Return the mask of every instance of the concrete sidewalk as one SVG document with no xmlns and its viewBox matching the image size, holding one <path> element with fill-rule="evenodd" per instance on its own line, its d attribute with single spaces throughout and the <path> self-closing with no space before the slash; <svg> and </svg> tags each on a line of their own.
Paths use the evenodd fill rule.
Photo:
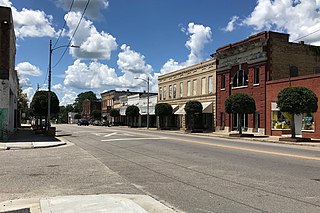
<svg viewBox="0 0 320 213">
<path fill-rule="evenodd" d="M 67 144 L 59 137 L 64 135 L 59 135 L 59 133 L 56 134 L 56 137 L 44 135 L 45 134 L 35 134 L 35 133 L 31 128 L 31 126 L 24 126 L 17 129 L 17 130 L 8 140 L 4 141 L 0 141 L 0 150 L 19 149 L 24 149 L 43 148 L 52 147 L 64 145 Z"/>
<path fill-rule="evenodd" d="M 61 196 L 54 197 L 34 198 L 16 200 L 12 200 L 0 203 L 0 211 L 4 212 L 35 213 L 88 213 L 86 212 L 95 213 L 101 212 L 116 213 L 124 213 L 122 212 L 131 213 L 176 213 L 173 209 L 166 206 L 160 202 L 147 195 L 127 194 L 100 194 L 98 195 L 83 195 Z"/>
</svg>

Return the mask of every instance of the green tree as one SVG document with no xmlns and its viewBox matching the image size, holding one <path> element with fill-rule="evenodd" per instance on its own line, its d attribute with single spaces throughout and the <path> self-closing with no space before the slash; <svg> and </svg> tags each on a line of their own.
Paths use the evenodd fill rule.
<svg viewBox="0 0 320 213">
<path fill-rule="evenodd" d="M 68 114 L 69 112 L 73 112 L 74 110 L 73 105 L 69 104 L 65 106 L 60 106 L 59 116 L 61 124 L 62 123 L 68 123 Z"/>
<path fill-rule="evenodd" d="M 74 119 L 81 119 L 81 115 L 79 114 L 75 114 Z"/>
<path fill-rule="evenodd" d="M 202 111 L 203 108 L 201 103 L 200 102 L 195 100 L 192 100 L 187 102 L 184 109 L 189 119 L 190 123 L 188 125 L 192 132 L 195 128 L 195 120 L 197 116 L 201 115 Z"/>
<path fill-rule="evenodd" d="M 167 120 L 168 116 L 172 115 L 173 110 L 171 105 L 167 103 L 159 103 L 155 105 L 155 115 L 158 116 L 159 116 L 160 126 L 161 129 L 166 128 L 167 128 Z"/>
<path fill-rule="evenodd" d="M 134 126 L 134 118 L 138 116 L 139 116 L 140 112 L 139 114 L 139 108 L 137 106 L 131 105 L 132 106 L 128 106 L 125 113 L 126 115 L 129 119 L 130 120 L 132 121 L 130 122 L 129 122 L 131 127 Z"/>
<path fill-rule="evenodd" d="M 18 92 L 18 109 L 20 117 L 19 122 L 19 124 L 21 124 L 21 120 L 28 119 L 30 115 L 29 111 L 31 111 L 28 108 L 28 99 L 26 94 L 22 91 L 21 87 L 19 87 Z M 22 114 L 26 115 L 25 116 L 23 119 Z"/>
<path fill-rule="evenodd" d="M 299 115 L 305 113 L 312 113 L 317 111 L 318 107 L 318 99 L 315 93 L 309 89 L 304 87 L 289 87 L 284 89 L 278 94 L 278 98 L 277 105 L 282 112 L 286 112 L 292 115 L 291 117 L 292 119 L 291 124 L 292 122 L 291 129 L 291 137 L 294 138 L 296 137 L 295 132 L 295 127 L 294 114 Z"/>
<path fill-rule="evenodd" d="M 101 120 L 102 115 L 101 114 L 101 110 L 93 110 L 92 113 L 92 118 L 95 120 Z"/>
<path fill-rule="evenodd" d="M 250 95 L 243 93 L 237 93 L 229 96 L 227 100 L 225 102 L 225 111 L 230 114 L 230 113 L 237 114 L 251 114 L 255 112 L 256 110 L 255 100 Z M 238 126 L 239 134 L 242 134 L 242 127 L 241 125 L 242 123 L 240 119 L 241 116 L 237 116 L 239 117 L 238 122 Z"/>
<path fill-rule="evenodd" d="M 110 115 L 113 119 L 113 126 L 114 124 L 115 118 L 120 116 L 120 113 L 118 109 L 116 109 L 112 108 L 109 113 L 110 113 Z"/>
<path fill-rule="evenodd" d="M 81 113 L 82 109 L 83 101 L 87 99 L 91 101 L 96 101 L 98 100 L 95 93 L 91 91 L 86 91 L 88 92 L 85 92 L 78 94 L 77 99 L 76 97 L 75 101 L 73 105 L 75 113 L 76 112 Z"/>
<path fill-rule="evenodd" d="M 46 117 L 48 112 L 48 91 L 37 91 L 34 95 L 30 105 L 30 109 L 31 108 L 34 115 L 40 117 L 40 121 L 44 116 L 47 119 Z M 60 108 L 59 105 L 59 100 L 57 96 L 54 92 L 51 92 L 51 100 L 50 111 L 51 117 L 57 116 L 58 113 Z"/>
</svg>

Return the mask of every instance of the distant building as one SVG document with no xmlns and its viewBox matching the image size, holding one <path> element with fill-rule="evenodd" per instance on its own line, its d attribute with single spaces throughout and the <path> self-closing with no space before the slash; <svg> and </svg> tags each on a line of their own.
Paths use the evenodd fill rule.
<svg viewBox="0 0 320 213">
<path fill-rule="evenodd" d="M 89 119 L 87 120 L 93 119 L 92 114 L 92 113 L 94 110 L 98 110 L 101 111 L 101 101 L 97 100 L 99 101 L 93 101 L 86 99 L 88 100 L 84 100 L 82 106 L 81 118 Z"/>
<path fill-rule="evenodd" d="M 75 118 L 78 113 L 72 112 L 68 112 L 68 124 L 76 124 L 78 121 L 79 120 Z"/>
<path fill-rule="evenodd" d="M 0 140 L 5 140 L 14 132 L 17 125 L 17 118 L 18 86 L 18 80 L 17 73 L 15 69 L 16 41 L 14 30 L 12 15 L 11 9 L 7 7 L 0 7 Z"/>
<path fill-rule="evenodd" d="M 198 122 L 200 128 L 210 131 L 214 131 L 215 115 L 216 79 L 216 65 L 215 60 L 208 60 L 195 65 L 184 68 L 167 74 L 161 75 L 158 78 L 158 103 L 167 103 L 171 105 L 174 111 L 174 114 L 171 118 L 169 125 L 171 128 L 187 129 L 188 122 L 184 108 L 186 103 L 191 100 L 197 100 L 202 104 L 203 108 L 201 121 Z"/>
</svg>

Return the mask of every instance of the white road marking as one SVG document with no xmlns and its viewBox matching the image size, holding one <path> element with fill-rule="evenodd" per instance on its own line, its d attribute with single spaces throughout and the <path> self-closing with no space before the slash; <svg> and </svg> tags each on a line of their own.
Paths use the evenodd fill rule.
<svg viewBox="0 0 320 213">
<path fill-rule="evenodd" d="M 117 132 L 115 132 L 108 134 L 103 136 L 103 137 L 107 137 L 117 134 Z"/>
<path fill-rule="evenodd" d="M 135 140 L 157 140 L 168 139 L 166 138 L 119 138 L 115 139 L 111 139 L 103 140 L 100 141 L 106 141 L 104 142 L 109 141 L 120 141 Z"/>
</svg>

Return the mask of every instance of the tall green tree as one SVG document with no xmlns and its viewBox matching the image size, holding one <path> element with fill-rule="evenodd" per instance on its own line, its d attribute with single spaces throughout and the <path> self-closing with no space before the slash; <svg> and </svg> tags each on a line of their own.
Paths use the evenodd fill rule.
<svg viewBox="0 0 320 213">
<path fill-rule="evenodd" d="M 109 113 L 110 113 L 110 115 L 113 119 L 113 123 L 114 125 L 115 118 L 120 116 L 120 113 L 118 109 L 116 109 L 112 108 Z"/>
<path fill-rule="evenodd" d="M 284 89 L 278 94 L 278 98 L 277 105 L 282 112 L 286 112 L 292 115 L 291 118 L 292 118 L 291 125 L 291 137 L 294 138 L 296 137 L 295 130 L 295 125 L 294 114 L 299 115 L 305 113 L 312 113 L 317 111 L 318 107 L 318 99 L 315 93 L 309 89 L 305 87 L 289 87 Z"/>
<path fill-rule="evenodd" d="M 101 115 L 101 110 L 93 110 L 92 113 L 92 118 L 95 120 L 101 120 L 102 114 Z"/>
<path fill-rule="evenodd" d="M 34 95 L 30 105 L 30 109 L 31 108 L 34 115 L 40 117 L 40 119 L 44 117 L 46 118 L 48 111 L 48 91 L 37 91 Z M 57 96 L 54 92 L 51 92 L 51 105 L 50 109 L 51 117 L 57 116 L 60 108 L 59 105 L 59 100 Z"/>
<path fill-rule="evenodd" d="M 166 128 L 167 128 L 167 120 L 168 116 L 172 115 L 173 110 L 171 105 L 167 103 L 159 103 L 155 105 L 155 115 L 158 116 L 159 116 L 160 127 L 161 129 Z"/>
<path fill-rule="evenodd" d="M 140 113 L 138 112 L 140 111 L 138 107 L 133 105 L 129 105 L 131 106 L 128 106 L 125 113 L 127 117 L 128 117 L 130 121 L 129 122 L 131 127 L 134 126 L 134 121 L 135 117 L 139 116 Z"/>
<path fill-rule="evenodd" d="M 187 115 L 190 119 L 188 120 L 190 121 L 189 125 L 188 125 L 191 130 L 191 131 L 195 129 L 195 122 L 196 116 L 201 114 L 203 109 L 202 105 L 199 101 L 193 100 L 187 102 L 184 109 Z"/>
<path fill-rule="evenodd" d="M 245 93 L 237 93 L 229 96 L 225 102 L 225 111 L 230 114 L 230 113 L 237 114 L 251 114 L 255 112 L 256 110 L 255 100 L 249 95 Z M 238 116 L 238 126 L 239 134 L 242 134 L 242 127 L 241 116 Z"/>
<path fill-rule="evenodd" d="M 28 99 L 26 94 L 22 91 L 21 87 L 19 87 L 18 92 L 18 110 L 20 113 L 19 112 L 20 118 L 19 122 L 20 124 L 21 120 L 29 118 L 30 114 L 30 111 L 28 107 Z M 25 116 L 23 119 L 22 114 L 26 115 Z"/>
<path fill-rule="evenodd" d="M 87 99 L 91 101 L 96 101 L 98 100 L 95 93 L 91 91 L 86 91 L 88 92 L 85 92 L 78 94 L 77 98 L 75 100 L 74 104 L 73 104 L 75 112 L 81 113 L 82 109 L 83 101 Z"/>
<path fill-rule="evenodd" d="M 72 104 L 69 104 L 65 106 L 60 106 L 59 116 L 60 118 L 60 122 L 63 123 L 68 123 L 68 114 L 69 112 L 73 112 L 74 110 L 74 109 Z"/>
</svg>

